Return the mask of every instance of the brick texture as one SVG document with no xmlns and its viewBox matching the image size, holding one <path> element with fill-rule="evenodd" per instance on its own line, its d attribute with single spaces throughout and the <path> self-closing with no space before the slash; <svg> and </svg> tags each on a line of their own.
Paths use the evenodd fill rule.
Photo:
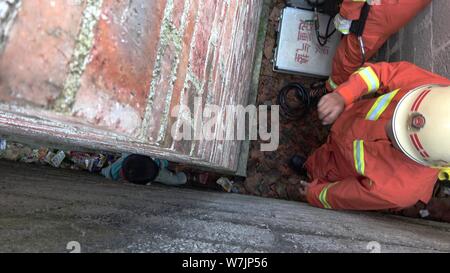
<svg viewBox="0 0 450 273">
<path fill-rule="evenodd" d="M 76 98 L 73 111 L 76 116 L 91 123 L 112 129 L 131 133 L 135 133 L 141 125 L 156 57 L 163 13 L 166 1 L 126 1 L 104 0 L 103 8 L 96 32 L 95 43 L 91 56 L 92 60 L 88 65 L 85 72 L 81 78 L 81 86 Z"/>
<path fill-rule="evenodd" d="M 203 161 L 229 169 L 234 169 L 237 165 L 240 141 L 222 142 L 218 141 L 202 142 L 189 141 L 175 142 L 170 133 L 176 120 L 171 117 L 172 109 L 181 104 L 193 109 L 194 97 L 203 98 L 203 104 L 234 105 L 245 105 L 250 90 L 258 29 L 263 0 L 229 0 L 225 1 L 207 0 L 123 0 L 68 0 L 64 1 L 23 1 L 4 51 L 0 56 L 0 104 L 26 106 L 38 111 L 46 111 L 44 116 L 60 120 L 62 116 L 81 124 L 124 136 L 141 147 L 147 145 Z"/>
<path fill-rule="evenodd" d="M 62 89 L 65 79 L 65 74 L 68 70 L 68 64 L 72 54 L 75 43 L 84 6 L 80 4 L 67 5 L 65 1 L 23 1 L 15 23 L 12 28 L 8 42 L 5 47 L 4 52 L 0 57 L 0 101 L 32 104 L 42 107 L 46 107 L 57 98 Z"/>
</svg>

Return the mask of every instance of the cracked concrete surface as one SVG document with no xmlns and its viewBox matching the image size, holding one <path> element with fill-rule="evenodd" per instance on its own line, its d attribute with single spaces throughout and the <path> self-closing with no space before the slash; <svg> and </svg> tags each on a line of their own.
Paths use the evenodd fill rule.
<svg viewBox="0 0 450 273">
<path fill-rule="evenodd" d="M 0 216 L 0 252 L 68 252 L 65 247 L 69 241 L 79 241 L 82 252 L 369 252 L 366 248 L 369 242 L 378 241 L 383 252 L 450 252 L 450 225 L 377 214 L 337 212 L 315 209 L 305 204 L 247 196 L 158 187 L 140 187 L 111 182 L 90 174 L 5 162 L 0 162 Z"/>
</svg>

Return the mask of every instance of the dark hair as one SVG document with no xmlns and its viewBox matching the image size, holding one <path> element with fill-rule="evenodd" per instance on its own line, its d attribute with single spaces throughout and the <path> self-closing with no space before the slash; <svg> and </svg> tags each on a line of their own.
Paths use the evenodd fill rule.
<svg viewBox="0 0 450 273">
<path fill-rule="evenodd" d="M 123 162 L 122 167 L 124 179 L 129 182 L 135 184 L 144 185 L 150 182 L 154 181 L 159 173 L 159 167 L 153 159 L 147 156 L 137 155 L 134 154 L 127 157 Z"/>
</svg>

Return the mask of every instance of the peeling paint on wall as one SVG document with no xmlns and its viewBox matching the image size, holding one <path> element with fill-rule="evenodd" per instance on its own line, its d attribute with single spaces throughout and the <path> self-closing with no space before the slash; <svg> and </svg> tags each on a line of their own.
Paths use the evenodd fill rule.
<svg viewBox="0 0 450 273">
<path fill-rule="evenodd" d="M 89 120 L 94 120 L 103 119 L 103 125 L 111 128 L 115 128 L 120 131 L 132 134 L 136 128 L 140 126 L 139 117 L 139 113 L 132 107 L 128 105 L 120 103 L 111 98 L 109 94 L 105 92 L 98 92 L 96 96 L 96 100 L 93 100 L 87 97 L 81 97 L 74 107 L 73 111 L 76 113 L 82 111 L 84 114 L 84 119 Z"/>
<path fill-rule="evenodd" d="M 16 17 L 18 10 L 19 9 L 21 4 L 21 0 L 0 0 L 0 54 L 2 53 L 5 45 L 7 41 L 9 33 Z"/>
<path fill-rule="evenodd" d="M 166 99 L 164 103 L 163 118 L 162 124 L 167 123 L 166 117 L 168 112 L 171 101 L 171 95 L 173 91 L 173 86 L 176 79 L 176 73 L 179 63 L 179 58 L 182 48 L 182 39 L 184 35 L 187 17 L 190 7 L 191 0 L 184 0 L 184 7 L 180 26 L 179 30 L 175 27 L 172 20 L 174 9 L 174 0 L 168 0 L 166 6 L 160 33 L 160 43 L 157 55 L 156 64 L 153 73 L 153 80 L 150 88 L 147 105 L 144 116 L 142 129 L 141 130 L 140 138 L 144 140 L 152 139 L 148 134 L 149 127 L 151 126 L 151 115 L 154 102 L 154 98 L 159 81 L 161 81 L 161 72 L 164 55 L 169 46 L 169 45 L 173 46 L 173 50 L 172 54 L 170 74 L 169 82 Z M 156 143 L 160 142 L 165 133 L 163 128 L 158 132 L 158 138 Z"/>
</svg>

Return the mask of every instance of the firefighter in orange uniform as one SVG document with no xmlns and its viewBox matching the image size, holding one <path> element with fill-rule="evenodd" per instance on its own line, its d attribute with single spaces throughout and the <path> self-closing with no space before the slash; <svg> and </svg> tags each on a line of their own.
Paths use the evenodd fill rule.
<svg viewBox="0 0 450 273">
<path fill-rule="evenodd" d="M 432 1 L 430 0 L 344 0 L 341 6 L 340 13 L 336 16 L 335 21 L 336 27 L 344 36 L 338 48 L 333 61 L 332 74 L 326 85 L 328 91 L 330 92 L 334 90 L 348 79 L 350 75 L 358 69 L 362 63 L 372 58 L 388 39 L 392 35 L 397 32 L 412 19 Z M 361 46 L 358 38 L 354 33 L 350 33 L 351 24 L 359 19 L 361 15 L 361 10 L 367 2 L 370 7 L 362 37 L 365 51 L 365 61 L 362 60 Z"/>
<path fill-rule="evenodd" d="M 330 209 L 368 210 L 403 209 L 414 205 L 420 201 L 426 203 L 430 201 L 437 178 L 448 178 L 450 171 L 450 80 L 431 73 L 407 62 L 367 64 L 354 74 L 333 93 L 326 95 L 319 104 L 319 115 L 326 125 L 334 123 L 327 143 L 316 151 L 306 162 L 305 167 L 312 182 L 301 190 L 308 202 L 314 206 Z M 364 94 L 378 92 L 381 96 L 371 99 L 360 99 Z"/>
</svg>

